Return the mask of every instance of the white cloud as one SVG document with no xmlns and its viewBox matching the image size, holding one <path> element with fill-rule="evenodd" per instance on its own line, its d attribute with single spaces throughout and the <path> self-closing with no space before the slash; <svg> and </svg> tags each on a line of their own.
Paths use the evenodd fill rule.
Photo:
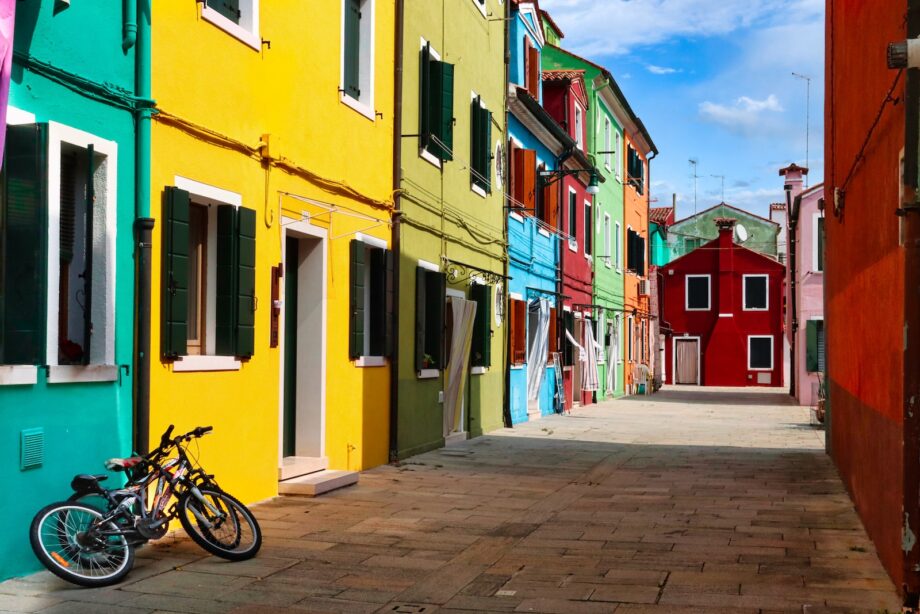
<svg viewBox="0 0 920 614">
<path fill-rule="evenodd" d="M 656 75 L 667 75 L 676 73 L 681 71 L 674 68 L 657 66 L 658 65 L 651 65 L 651 64 L 646 67 L 649 72 Z"/>
<path fill-rule="evenodd" d="M 705 101 L 699 105 L 699 113 L 702 119 L 722 126 L 732 131 L 750 135 L 754 133 L 775 128 L 775 123 L 764 117 L 766 113 L 781 113 L 783 109 L 775 95 L 771 94 L 766 98 L 760 101 L 747 96 L 740 97 L 731 105 L 726 105 Z"/>
</svg>

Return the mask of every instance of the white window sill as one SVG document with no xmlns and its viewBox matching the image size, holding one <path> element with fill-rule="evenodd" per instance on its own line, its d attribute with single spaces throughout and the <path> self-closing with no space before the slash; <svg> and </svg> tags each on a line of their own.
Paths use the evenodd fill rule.
<svg viewBox="0 0 920 614">
<path fill-rule="evenodd" d="M 63 383 L 102 382 L 113 381 L 117 380 L 119 367 L 115 365 L 50 365 L 48 371 L 48 384 Z"/>
<path fill-rule="evenodd" d="M 721 318 L 729 318 L 733 317 L 734 314 L 728 313 L 720 313 L 719 316 Z"/>
<path fill-rule="evenodd" d="M 424 148 L 419 148 L 419 155 L 420 157 L 439 169 L 442 167 L 442 161 L 437 157 Z"/>
<path fill-rule="evenodd" d="M 489 367 L 476 366 L 478 367 L 472 367 L 471 370 L 471 374 L 474 375 L 480 375 L 487 374 L 489 369 L 487 368 Z"/>
<path fill-rule="evenodd" d="M 30 365 L 4 365 L 0 367 L 0 386 L 11 385 L 33 385 L 37 383 L 37 367 Z"/>
<path fill-rule="evenodd" d="M 702 312 L 711 311 L 711 308 L 685 308 L 685 311 L 692 312 Z"/>
<path fill-rule="evenodd" d="M 591 261 L 592 258 L 592 254 L 588 253 L 585 253 L 585 256 L 586 260 Z"/>
<path fill-rule="evenodd" d="M 376 122 L 376 115 L 374 110 L 371 106 L 360 101 L 354 98 L 345 92 L 340 92 L 340 101 L 345 105 L 354 110 L 372 122 Z"/>
<path fill-rule="evenodd" d="M 524 220 L 523 216 L 517 213 L 511 211 L 510 216 L 511 218 L 523 224 Z"/>
<path fill-rule="evenodd" d="M 256 34 L 248 31 L 232 21 L 228 19 L 215 10 L 203 4 L 201 15 L 204 20 L 214 25 L 257 51 L 261 52 L 262 45 L 260 37 Z"/>
<path fill-rule="evenodd" d="M 609 269 L 612 268 L 612 265 L 609 259 L 605 259 L 605 267 Z"/>
<path fill-rule="evenodd" d="M 525 367 L 525 365 L 511 365 L 510 368 L 512 371 L 516 371 L 523 370 Z"/>
<path fill-rule="evenodd" d="M 575 252 L 577 253 L 578 249 L 578 243 L 570 240 L 568 243 L 568 247 L 570 251 Z"/>
<path fill-rule="evenodd" d="M 230 356 L 184 356 L 173 363 L 173 372 L 195 372 L 218 371 L 237 371 L 241 369 L 242 363 L 234 357 Z"/>
<path fill-rule="evenodd" d="M 551 234 L 546 230 L 542 228 L 538 228 L 538 233 L 548 238 L 551 238 Z"/>
<path fill-rule="evenodd" d="M 487 194 L 480 186 L 475 184 L 471 184 L 471 191 L 476 194 L 483 198 L 487 198 Z"/>
<path fill-rule="evenodd" d="M 749 367 L 748 370 L 752 372 L 770 372 L 774 370 L 772 367 L 768 368 L 753 368 Z"/>
<path fill-rule="evenodd" d="M 417 379 L 432 379 L 440 377 L 440 370 L 436 369 L 423 369 L 417 372 Z"/>
<path fill-rule="evenodd" d="M 355 361 L 355 367 L 381 367 L 386 366 L 386 358 L 382 356 L 362 356 Z"/>
<path fill-rule="evenodd" d="M 769 311 L 769 308 L 745 308 L 747 307 L 743 308 L 743 311 L 748 312 L 764 312 Z"/>
</svg>

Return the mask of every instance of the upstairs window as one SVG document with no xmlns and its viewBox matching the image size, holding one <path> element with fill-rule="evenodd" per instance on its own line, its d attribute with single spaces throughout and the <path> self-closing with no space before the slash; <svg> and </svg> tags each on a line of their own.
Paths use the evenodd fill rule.
<svg viewBox="0 0 920 614">
<path fill-rule="evenodd" d="M 539 205 L 538 210 L 538 217 L 549 226 L 554 229 L 558 229 L 559 203 L 559 194 L 560 182 L 544 185 L 540 191 Z"/>
<path fill-rule="evenodd" d="M 628 183 L 633 186 L 639 195 L 644 194 L 645 180 L 645 163 L 636 150 L 629 146 L 628 149 L 627 171 L 628 177 Z"/>
<path fill-rule="evenodd" d="M 525 35 L 523 39 L 524 88 L 530 93 L 533 98 L 539 101 L 539 97 L 541 82 L 541 69 L 540 50 L 535 47 L 531 42 L 529 37 Z"/>
<path fill-rule="evenodd" d="M 578 148 L 584 150 L 583 135 L 583 112 L 580 106 L 576 104 L 575 107 L 574 137 Z"/>
<path fill-rule="evenodd" d="M 815 270 L 819 272 L 824 272 L 824 252 L 825 220 L 824 216 L 815 217 L 815 235 L 814 239 L 815 251 L 814 257 L 815 263 Z"/>
<path fill-rule="evenodd" d="M 570 236 L 570 248 L 577 251 L 577 212 L 578 208 L 577 199 L 577 195 L 575 191 L 570 189 L 569 192 L 568 215 L 568 233 Z"/>
<path fill-rule="evenodd" d="M 445 356 L 444 329 L 446 306 L 446 274 L 419 266 L 416 270 L 416 315 L 415 366 L 417 372 L 433 369 L 439 370 L 445 367 Z"/>
<path fill-rule="evenodd" d="M 372 45 L 374 22 L 374 0 L 343 0 L 342 89 L 343 101 L 371 119 L 375 119 L 373 104 L 374 85 L 372 81 L 373 65 L 373 50 Z"/>
<path fill-rule="evenodd" d="M 471 102 L 471 130 L 470 175 L 471 187 L 474 191 L 478 191 L 484 195 L 491 192 L 491 133 L 492 115 L 486 108 L 480 96 L 474 95 Z"/>
<path fill-rule="evenodd" d="M 752 370 L 769 371 L 773 369 L 773 344 L 774 340 L 772 336 L 748 336 L 748 369 Z"/>
<path fill-rule="evenodd" d="M 453 159 L 453 123 L 454 65 L 440 61 L 440 57 L 431 47 L 430 43 L 424 42 L 420 54 L 420 122 L 419 133 L 421 155 L 436 164 Z"/>
<path fill-rule="evenodd" d="M 605 117 L 604 124 L 604 148 L 605 166 L 608 172 L 612 170 L 612 162 L 613 156 L 612 149 L 612 126 L 609 118 Z"/>
<path fill-rule="evenodd" d="M 615 224 L 615 249 L 614 253 L 615 257 L 615 267 L 617 271 L 622 271 L 622 243 L 621 224 L 617 221 Z"/>
<path fill-rule="evenodd" d="M 687 275 L 685 279 L 685 309 L 688 311 L 707 311 L 711 309 L 711 279 L 710 275 Z"/>
<path fill-rule="evenodd" d="M 512 210 L 517 209 L 522 209 L 529 213 L 533 212 L 536 207 L 537 173 L 537 165 L 536 151 L 517 147 L 512 142 L 510 147 L 511 157 L 510 197 Z"/>
<path fill-rule="evenodd" d="M 768 283 L 769 279 L 767 275 L 743 275 L 743 309 L 746 311 L 766 311 L 768 308 L 768 300 L 769 292 Z"/>
<path fill-rule="evenodd" d="M 615 154 L 616 172 L 616 176 L 619 181 L 622 181 L 622 174 L 623 158 L 621 154 L 621 137 L 619 133 L 615 133 L 615 149 L 614 147 Z"/>
<path fill-rule="evenodd" d="M 612 241 L 611 219 L 609 214 L 605 213 L 604 216 L 603 231 L 603 252 L 602 256 L 604 257 L 606 266 L 610 268 L 612 259 L 611 257 Z"/>
<path fill-rule="evenodd" d="M 231 35 L 257 50 L 261 51 L 262 42 L 259 33 L 259 0 L 205 0 L 202 10 L 202 18 L 222 29 Z"/>
<path fill-rule="evenodd" d="M 593 231 L 593 222 L 592 207 L 591 203 L 586 201 L 584 204 L 584 247 L 586 256 L 592 256 Z"/>
<path fill-rule="evenodd" d="M 364 357 L 382 357 L 391 355 L 393 348 L 392 324 L 394 320 L 395 305 L 393 252 L 383 247 L 355 239 L 350 242 L 349 343 L 349 357 L 354 360 Z"/>
<path fill-rule="evenodd" d="M 646 239 L 631 229 L 627 229 L 627 270 L 641 277 L 645 275 L 646 267 Z"/>
</svg>

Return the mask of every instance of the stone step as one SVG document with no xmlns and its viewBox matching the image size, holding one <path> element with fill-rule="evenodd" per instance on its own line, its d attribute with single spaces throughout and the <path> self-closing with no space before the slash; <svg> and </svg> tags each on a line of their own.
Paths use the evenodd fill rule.
<svg viewBox="0 0 920 614">
<path fill-rule="evenodd" d="M 315 473 L 286 480 L 279 482 L 279 494 L 286 495 L 298 495 L 315 496 L 358 483 L 359 473 L 354 471 L 324 470 Z"/>
<path fill-rule="evenodd" d="M 279 480 L 286 480 L 297 477 L 318 472 L 328 468 L 328 459 L 325 457 L 300 457 L 292 456 L 283 459 L 281 467 L 279 467 Z"/>
</svg>

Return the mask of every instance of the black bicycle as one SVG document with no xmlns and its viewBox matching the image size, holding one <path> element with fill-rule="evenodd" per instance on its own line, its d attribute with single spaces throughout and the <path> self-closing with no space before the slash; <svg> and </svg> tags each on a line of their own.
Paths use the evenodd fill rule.
<svg viewBox="0 0 920 614">
<path fill-rule="evenodd" d="M 160 446 L 148 455 L 111 459 L 105 463 L 109 470 L 126 472 L 127 482 L 123 488 L 105 489 L 99 484 L 109 476 L 83 474 L 75 476 L 71 483 L 74 493 L 67 501 L 48 505 L 36 514 L 30 527 L 30 540 L 33 551 L 45 567 L 64 580 L 87 587 L 107 586 L 119 582 L 133 567 L 135 547 L 165 536 L 171 520 L 178 518 L 186 533 L 201 547 L 212 554 L 235 562 L 255 557 L 261 546 L 262 538 L 260 526 L 246 506 L 220 488 L 211 474 L 206 474 L 188 448 L 189 443 L 210 432 L 213 427 L 199 427 L 183 435 L 170 439 L 174 426 L 170 426 L 161 438 Z"/>
</svg>

